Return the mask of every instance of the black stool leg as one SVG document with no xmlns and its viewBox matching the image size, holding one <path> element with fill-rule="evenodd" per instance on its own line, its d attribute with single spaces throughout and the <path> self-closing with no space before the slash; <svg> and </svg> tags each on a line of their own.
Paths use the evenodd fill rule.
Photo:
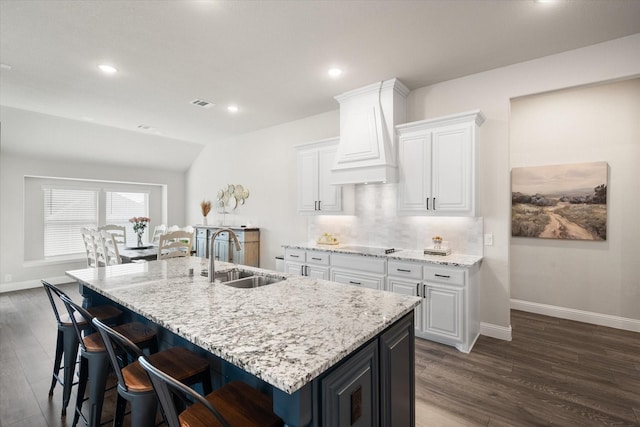
<svg viewBox="0 0 640 427">
<path fill-rule="evenodd" d="M 63 332 L 64 346 L 63 354 L 64 358 L 64 370 L 63 393 L 63 399 L 62 416 L 66 416 L 66 409 L 69 403 L 75 370 L 75 366 L 79 344 L 76 332 L 72 327 L 69 328 Z"/>
<path fill-rule="evenodd" d="M 114 418 L 113 427 L 122 427 L 123 425 L 126 408 L 127 400 L 118 393 Z"/>
<path fill-rule="evenodd" d="M 85 357 L 81 357 L 80 364 L 80 368 L 78 384 L 75 412 L 72 427 L 76 426 L 79 419 L 83 404 L 86 387 L 88 376 L 88 361 Z"/>
<path fill-rule="evenodd" d="M 49 392 L 49 397 L 53 396 L 53 393 L 55 386 L 58 381 L 58 377 L 61 365 L 62 358 L 64 345 L 63 332 L 58 328 L 56 350 L 52 378 L 51 384 Z"/>
<path fill-rule="evenodd" d="M 100 427 L 103 402 L 109 369 L 109 361 L 107 352 L 100 352 L 90 354 L 89 373 L 89 404 L 90 402 L 89 423 L 90 427 Z"/>
<path fill-rule="evenodd" d="M 150 427 L 154 427 L 157 409 L 157 399 L 154 393 L 149 393 L 146 395 L 140 395 L 131 400 L 131 426 Z"/>
</svg>

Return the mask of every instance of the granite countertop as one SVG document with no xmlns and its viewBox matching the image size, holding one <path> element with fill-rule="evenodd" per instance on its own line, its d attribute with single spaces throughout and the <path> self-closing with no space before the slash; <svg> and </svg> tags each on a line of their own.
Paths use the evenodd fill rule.
<svg viewBox="0 0 640 427">
<path fill-rule="evenodd" d="M 207 278 L 200 275 L 201 270 L 208 268 L 208 259 L 196 257 L 185 257 L 160 261 L 67 271 L 66 274 L 82 284 L 124 306 L 289 394 L 295 392 L 409 312 L 421 302 L 420 298 L 340 284 L 332 282 L 221 262 L 215 263 L 218 271 L 234 267 L 266 275 L 284 277 L 284 281 L 252 289 L 238 289 L 218 283 L 209 284 Z M 190 267 L 195 271 L 193 277 L 188 274 Z"/>
<path fill-rule="evenodd" d="M 336 253 L 354 254 L 364 256 L 379 257 L 391 260 L 408 261 L 415 261 L 434 264 L 468 268 L 480 263 L 483 257 L 482 256 L 452 253 L 446 256 L 432 255 L 425 255 L 421 250 L 414 250 L 396 249 L 396 251 L 388 254 L 357 250 L 358 249 L 350 249 L 350 245 L 338 244 L 340 245 L 326 245 L 313 243 L 303 243 L 282 245 L 287 248 L 322 251 Z"/>
</svg>

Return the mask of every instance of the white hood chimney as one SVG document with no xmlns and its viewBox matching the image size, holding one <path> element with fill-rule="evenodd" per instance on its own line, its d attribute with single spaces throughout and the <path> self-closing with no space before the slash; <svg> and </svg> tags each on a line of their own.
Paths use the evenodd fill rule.
<svg viewBox="0 0 640 427">
<path fill-rule="evenodd" d="M 384 182 L 397 182 L 396 144 L 395 125 L 406 122 L 406 97 L 410 90 L 397 79 L 390 79 L 347 92 L 334 98 L 340 103 L 340 140 L 331 178 L 332 184 L 350 184 Z"/>
</svg>

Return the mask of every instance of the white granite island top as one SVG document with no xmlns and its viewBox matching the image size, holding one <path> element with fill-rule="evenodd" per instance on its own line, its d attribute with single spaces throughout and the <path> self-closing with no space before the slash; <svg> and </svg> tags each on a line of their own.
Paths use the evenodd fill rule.
<svg viewBox="0 0 640 427">
<path fill-rule="evenodd" d="M 219 283 L 209 283 L 206 277 L 200 275 L 201 270 L 208 267 L 208 260 L 196 257 L 187 257 L 152 262 L 68 271 L 67 275 L 75 279 L 81 284 L 142 315 L 148 319 L 289 394 L 295 392 L 409 312 L 421 302 L 420 298 L 363 288 L 243 266 L 239 268 L 273 276 L 287 277 L 284 281 L 252 289 L 238 289 Z M 233 264 L 216 261 L 216 271 L 231 268 Z M 191 267 L 195 271 L 192 277 L 188 272 Z"/>
<path fill-rule="evenodd" d="M 284 248 L 324 251 L 325 252 L 351 254 L 374 257 L 385 258 L 392 260 L 425 262 L 426 263 L 459 267 L 472 267 L 482 261 L 482 256 L 456 253 L 452 253 L 446 256 L 434 255 L 425 255 L 423 251 L 418 250 L 398 249 L 394 252 L 388 254 L 382 253 L 363 252 L 356 249 L 351 249 L 352 246 L 343 244 L 335 245 L 325 245 L 312 242 L 308 243 L 300 243 L 283 245 Z"/>
</svg>

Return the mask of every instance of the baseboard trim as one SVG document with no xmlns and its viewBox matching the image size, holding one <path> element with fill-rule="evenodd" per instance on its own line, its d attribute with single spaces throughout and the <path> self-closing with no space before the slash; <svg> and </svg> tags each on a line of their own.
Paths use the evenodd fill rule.
<svg viewBox="0 0 640 427">
<path fill-rule="evenodd" d="M 507 341 L 512 341 L 512 330 L 511 326 L 506 327 L 493 324 L 491 324 L 480 322 L 480 335 L 488 336 L 490 337 Z"/>
<path fill-rule="evenodd" d="M 518 310 L 565 319 L 625 330 L 636 332 L 640 332 L 640 320 L 633 319 L 591 312 L 568 308 L 530 302 L 521 300 L 511 299 L 511 308 Z"/>
<path fill-rule="evenodd" d="M 10 292 L 41 287 L 42 285 L 40 279 L 35 280 L 27 280 L 27 281 L 4 283 L 0 285 L 0 293 Z M 42 279 L 54 285 L 58 285 L 70 283 L 74 283 L 74 280 L 67 276 L 58 276 Z"/>
</svg>

